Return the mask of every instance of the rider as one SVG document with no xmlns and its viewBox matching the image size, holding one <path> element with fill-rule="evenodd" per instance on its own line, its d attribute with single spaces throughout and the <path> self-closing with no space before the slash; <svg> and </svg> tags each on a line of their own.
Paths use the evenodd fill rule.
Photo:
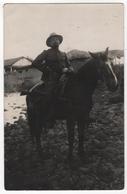
<svg viewBox="0 0 127 194">
<path fill-rule="evenodd" d="M 47 105 L 48 104 L 53 104 L 54 96 L 57 94 L 54 94 L 54 91 L 57 91 L 59 84 L 63 88 L 59 90 L 63 92 L 65 84 L 65 83 L 68 77 L 67 75 L 73 72 L 73 68 L 70 64 L 68 59 L 66 53 L 59 50 L 59 46 L 62 42 L 63 41 L 63 37 L 62 36 L 55 33 L 53 33 L 47 38 L 46 43 L 48 47 L 51 47 L 47 50 L 44 50 L 40 55 L 39 54 L 32 63 L 32 66 L 38 69 L 43 72 L 41 80 L 45 83 L 43 85 L 42 82 L 41 82 L 34 87 L 35 88 L 37 89 L 35 90 L 43 93 L 44 91 L 46 98 Z M 41 91 L 41 87 L 43 88 Z M 51 111 L 51 106 L 50 109 Z"/>
<path fill-rule="evenodd" d="M 53 33 L 47 38 L 46 42 L 47 46 L 51 48 L 47 50 L 45 50 L 39 55 L 38 55 L 32 63 L 32 66 L 38 69 L 43 72 L 41 80 L 43 80 L 46 87 L 46 90 L 47 94 L 50 94 L 58 82 L 59 80 L 63 80 L 66 79 L 67 72 L 68 73 L 74 72 L 73 71 L 73 69 L 69 61 L 65 52 L 61 52 L 59 49 L 59 45 L 62 43 L 63 39 L 63 37 L 62 36 L 55 33 Z M 40 83 L 35 86 L 42 84 L 41 83 L 41 81 Z"/>
</svg>

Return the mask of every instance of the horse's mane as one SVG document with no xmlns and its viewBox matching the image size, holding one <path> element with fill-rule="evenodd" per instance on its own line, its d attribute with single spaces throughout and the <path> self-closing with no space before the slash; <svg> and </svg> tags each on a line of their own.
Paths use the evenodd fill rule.
<svg viewBox="0 0 127 194">
<path fill-rule="evenodd" d="M 96 66 L 94 64 L 95 62 L 93 58 L 91 57 L 90 57 L 86 59 L 79 59 L 71 61 L 71 64 L 74 69 L 74 75 L 73 73 L 71 77 L 70 75 L 67 85 L 68 85 L 68 88 L 75 84 L 78 81 L 82 81 L 80 80 L 84 81 L 82 80 L 87 81 L 85 80 L 89 81 L 91 78 L 91 74 L 93 79 L 92 80 L 95 78 L 95 68 L 92 67 Z"/>
<path fill-rule="evenodd" d="M 87 64 L 88 64 L 90 60 L 91 62 L 91 58 L 84 58 L 86 59 L 83 58 L 81 59 L 75 59 L 71 61 L 71 65 L 73 68 L 75 73 L 77 73 L 82 70 L 82 67 L 83 69 L 86 65 Z"/>
<path fill-rule="evenodd" d="M 96 60 L 95 62 L 94 58 L 90 57 L 88 58 L 83 60 L 83 59 L 74 60 L 72 64 L 71 64 L 74 69 L 75 74 L 74 78 L 78 77 L 77 78 L 79 79 L 83 77 L 83 78 L 87 77 L 88 79 L 88 75 L 91 75 L 89 74 L 93 75 L 94 74 L 95 76 L 96 72 L 96 64 L 95 66 Z"/>
<path fill-rule="evenodd" d="M 65 91 L 70 94 L 70 93 L 73 89 L 74 88 L 83 87 L 81 86 L 85 87 L 85 89 L 84 91 L 88 90 L 86 91 L 90 93 L 92 93 L 90 92 L 94 90 L 92 89 L 96 87 L 97 79 L 98 79 L 97 75 L 96 62 L 94 58 L 90 57 L 90 58 L 83 60 L 79 59 L 81 60 L 74 60 L 72 64 L 71 64 L 74 69 L 74 74 L 71 75 L 73 76 L 70 76 L 66 85 L 66 87 Z"/>
</svg>

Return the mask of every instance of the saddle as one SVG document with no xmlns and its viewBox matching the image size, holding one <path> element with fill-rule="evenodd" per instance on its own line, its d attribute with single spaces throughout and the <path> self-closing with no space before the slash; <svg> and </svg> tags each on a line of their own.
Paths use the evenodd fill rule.
<svg viewBox="0 0 127 194">
<path fill-rule="evenodd" d="M 51 86 L 42 81 L 41 81 L 35 85 L 29 90 L 29 94 L 31 97 L 33 102 L 37 103 L 38 102 L 44 99 L 44 98 L 51 99 L 48 101 L 51 101 L 55 99 L 62 98 L 64 100 L 65 100 L 64 97 L 64 90 L 67 83 L 67 79 L 63 79 L 63 77 L 59 82 L 54 84 L 54 85 L 52 84 Z"/>
</svg>

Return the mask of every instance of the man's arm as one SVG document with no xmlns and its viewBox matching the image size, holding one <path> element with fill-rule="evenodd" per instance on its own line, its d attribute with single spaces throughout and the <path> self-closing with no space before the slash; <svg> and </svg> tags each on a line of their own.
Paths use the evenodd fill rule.
<svg viewBox="0 0 127 194">
<path fill-rule="evenodd" d="M 73 72 L 74 70 L 67 56 L 67 54 L 65 54 L 65 60 L 66 64 L 65 62 L 66 66 L 65 69 L 67 68 L 68 69 L 67 72 Z M 65 71 L 65 72 L 66 72 L 67 71 Z"/>
<path fill-rule="evenodd" d="M 36 68 L 41 71 L 43 71 L 43 67 L 45 63 L 46 51 L 43 51 L 41 54 L 36 57 L 32 63 L 32 67 Z"/>
</svg>

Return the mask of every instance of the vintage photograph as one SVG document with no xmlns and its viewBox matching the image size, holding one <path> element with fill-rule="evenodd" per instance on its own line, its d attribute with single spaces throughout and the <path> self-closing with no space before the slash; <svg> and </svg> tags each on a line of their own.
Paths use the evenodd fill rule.
<svg viewBox="0 0 127 194">
<path fill-rule="evenodd" d="M 4 5 L 4 103 L 4 188 L 7 190 L 120 190 L 124 189 L 124 4 L 120 3 L 101 3 L 53 4 L 9 3 Z"/>
</svg>

